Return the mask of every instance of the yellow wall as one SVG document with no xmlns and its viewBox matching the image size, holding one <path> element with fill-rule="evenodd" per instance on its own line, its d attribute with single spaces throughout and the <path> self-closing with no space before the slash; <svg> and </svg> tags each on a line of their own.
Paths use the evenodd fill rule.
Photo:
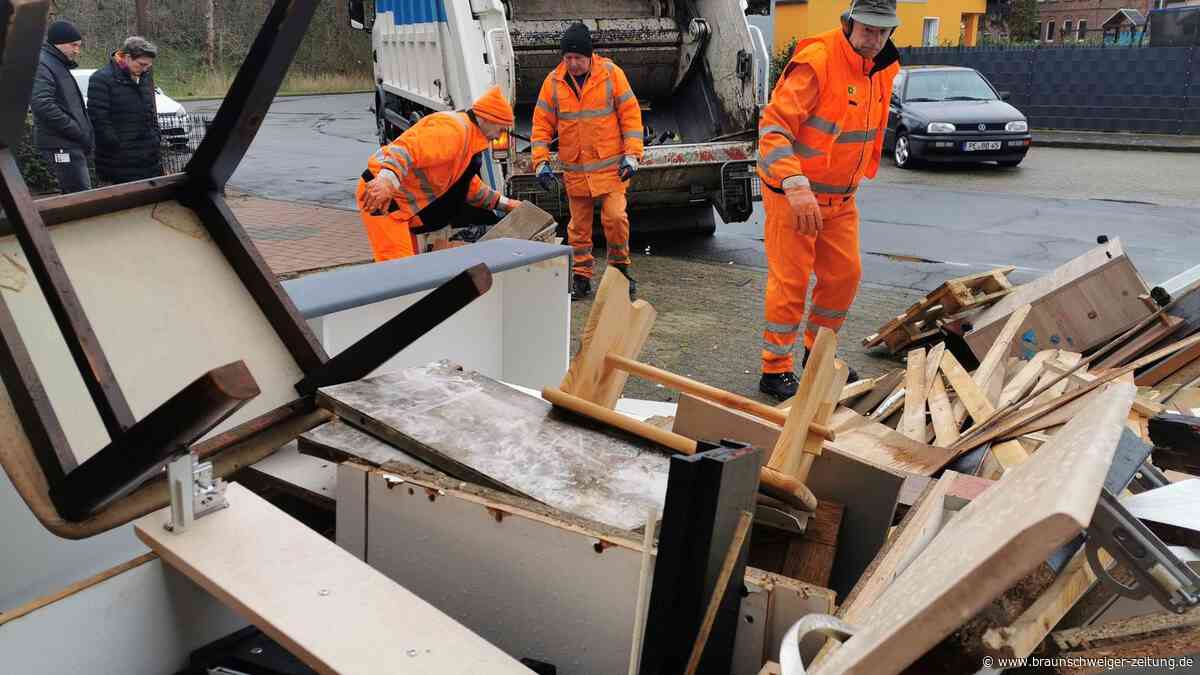
<svg viewBox="0 0 1200 675">
<path fill-rule="evenodd" d="M 920 2 L 901 0 L 898 4 L 898 13 L 901 23 L 893 38 L 898 47 L 921 46 L 924 18 L 940 18 L 937 43 L 958 46 L 963 23 L 966 23 L 963 45 L 974 46 L 978 30 L 979 17 L 986 11 L 986 0 L 927 0 Z M 811 0 L 806 3 L 775 4 L 774 29 L 774 48 L 776 52 L 784 48 L 793 38 L 799 39 L 838 27 L 842 13 L 849 7 L 849 0 Z"/>
</svg>

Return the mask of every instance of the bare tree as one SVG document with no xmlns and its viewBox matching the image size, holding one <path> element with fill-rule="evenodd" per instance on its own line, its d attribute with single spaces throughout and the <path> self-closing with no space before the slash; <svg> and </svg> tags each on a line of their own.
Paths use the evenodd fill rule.
<svg viewBox="0 0 1200 675">
<path fill-rule="evenodd" d="M 135 7 L 135 18 L 136 30 L 139 35 L 146 36 L 150 35 L 152 31 L 150 23 L 150 0 L 136 0 Z"/>
<path fill-rule="evenodd" d="M 215 67 L 215 6 L 214 8 L 215 0 L 202 0 L 202 10 L 204 18 L 205 32 L 203 59 L 206 66 L 210 68 Z"/>
</svg>

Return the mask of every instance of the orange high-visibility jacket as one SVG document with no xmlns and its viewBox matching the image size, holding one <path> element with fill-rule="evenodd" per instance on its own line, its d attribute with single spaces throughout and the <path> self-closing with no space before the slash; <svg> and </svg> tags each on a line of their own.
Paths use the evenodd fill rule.
<svg viewBox="0 0 1200 675">
<path fill-rule="evenodd" d="M 618 177 L 618 166 L 623 156 L 631 156 L 641 161 L 643 153 L 643 130 L 640 107 L 623 70 L 607 58 L 593 55 L 590 73 L 579 95 L 572 86 L 565 65 L 561 63 L 545 79 L 533 114 L 532 141 L 533 167 L 549 160 L 551 139 L 558 135 L 558 156 L 565 174 L 568 194 L 574 196 L 597 196 L 624 189 L 626 185 Z"/>
<path fill-rule="evenodd" d="M 488 148 L 489 141 L 465 113 L 445 111 L 431 114 L 421 119 L 388 145 L 381 148 L 368 159 L 368 168 L 371 174 L 378 175 L 381 170 L 391 170 L 400 180 L 399 194 L 393 201 L 395 208 L 386 215 L 389 222 L 382 218 L 364 219 L 378 260 L 404 256 L 403 245 L 399 255 L 380 254 L 376 241 L 386 242 L 389 238 L 371 229 L 393 227 L 395 238 L 401 239 L 409 237 L 408 230 L 420 226 L 419 212 L 450 189 L 465 172 L 474 156 Z M 471 179 L 467 203 L 481 208 L 495 209 L 502 196 L 476 176 Z M 363 183 L 360 178 L 360 196 Z"/>
<path fill-rule="evenodd" d="M 853 194 L 861 179 L 874 177 L 878 168 L 887 121 L 893 80 L 899 70 L 898 53 L 890 40 L 872 63 L 855 52 L 839 27 L 800 42 L 775 87 L 769 104 L 764 109 L 759 122 L 758 174 L 770 189 L 780 190 L 782 181 L 790 176 L 803 175 L 809 179 L 813 192 L 819 194 Z M 817 89 L 814 107 L 805 109 L 812 97 L 814 85 Z"/>
</svg>

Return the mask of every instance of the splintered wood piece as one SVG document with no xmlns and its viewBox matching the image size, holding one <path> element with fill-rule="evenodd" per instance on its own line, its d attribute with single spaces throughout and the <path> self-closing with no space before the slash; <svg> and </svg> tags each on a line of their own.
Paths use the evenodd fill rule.
<svg viewBox="0 0 1200 675">
<path fill-rule="evenodd" d="M 1161 314 L 1162 323 L 1151 324 L 1125 344 L 1108 355 L 1097 364 L 1093 364 L 1097 371 L 1121 366 L 1127 361 L 1137 356 L 1171 334 L 1183 323 L 1183 319 L 1169 314 Z"/>
<path fill-rule="evenodd" d="M 989 457 L 990 461 L 985 461 L 984 468 L 981 472 L 981 477 L 990 480 L 998 480 L 1005 472 L 1029 459 L 1029 454 L 1018 440 L 1009 440 L 992 446 Z"/>
<path fill-rule="evenodd" d="M 512 238 L 524 240 L 535 240 L 548 241 L 554 231 L 552 227 L 555 223 L 554 217 L 531 202 L 527 201 L 521 201 L 517 208 L 507 214 L 478 240 L 485 241 L 502 238 Z"/>
<path fill-rule="evenodd" d="M 848 384 L 843 388 L 838 400 L 840 404 L 848 402 L 873 390 L 886 376 L 879 376 L 881 377 L 867 379 Z"/>
<path fill-rule="evenodd" d="M 1200 343 L 1191 348 L 1178 353 L 1171 357 L 1164 360 L 1138 376 L 1134 382 L 1139 386 L 1154 386 L 1158 385 L 1171 376 L 1194 362 L 1200 362 Z"/>
<path fill-rule="evenodd" d="M 986 392 L 989 401 L 996 407 L 1001 395 L 1005 380 L 1007 376 L 1007 363 L 1002 362 L 994 371 L 990 379 L 987 383 Z"/>
<path fill-rule="evenodd" d="M 925 361 L 926 353 L 922 347 L 909 352 L 907 365 L 905 385 L 905 397 L 903 414 L 898 431 L 910 438 L 924 442 L 925 438 L 926 400 L 926 365 Z"/>
<path fill-rule="evenodd" d="M 728 588 L 729 582 L 749 531 L 752 518 L 750 513 L 742 512 L 722 565 L 719 571 L 713 593 L 707 607 L 685 671 L 685 675 L 694 675 L 697 669 L 716 618 L 717 612 Z"/>
<path fill-rule="evenodd" d="M 951 406 L 941 373 L 936 371 L 933 377 L 931 393 L 929 399 L 929 406 L 935 430 L 936 446 L 947 447 L 959 437 L 958 425 L 954 422 L 952 405 Z"/>
<path fill-rule="evenodd" d="M 628 295 L 629 281 L 618 269 L 608 267 L 595 296 L 581 340 L 581 346 L 560 386 L 563 391 L 610 409 L 614 407 L 620 397 L 629 373 L 610 367 L 605 357 L 610 353 L 636 360 L 646 340 L 656 317 L 656 312 L 652 306 L 640 299 L 631 303 Z"/>
<path fill-rule="evenodd" d="M 864 419 L 852 411 L 841 410 L 833 425 L 839 429 L 838 439 L 833 442 L 826 442 L 826 446 L 865 462 L 897 472 L 929 476 L 941 469 L 955 454 L 954 450 L 935 447 L 909 438 L 882 424 Z"/>
<path fill-rule="evenodd" d="M 802 459 L 804 443 L 817 411 L 824 399 L 823 392 L 829 392 L 835 372 L 835 361 L 837 342 L 835 333 L 825 328 L 820 328 L 797 389 L 796 403 L 792 406 L 781 435 L 772 453 L 768 466 L 785 474 L 803 479 L 798 473 Z"/>
<path fill-rule="evenodd" d="M 1001 489 L 989 489 L 967 504 L 867 609 L 856 623 L 858 631 L 814 671 L 814 675 L 857 674 L 887 675 L 900 673 L 935 645 L 1046 560 L 1049 555 L 1078 534 L 1089 522 L 1123 428 L 1123 422 L 1135 393 L 1132 385 L 1114 384 L 1097 403 L 1078 416 L 1041 451 L 1006 475 Z"/>
<path fill-rule="evenodd" d="M 1050 632 L 1098 580 L 1086 558 L 1085 550 L 1080 549 L 1047 590 L 1024 612 L 1008 626 L 990 628 L 984 635 L 982 640 L 985 651 L 994 657 L 1003 658 L 1026 658 L 1038 647 Z M 1110 569 L 1116 562 L 1101 548 L 1099 553 L 1100 563 Z"/>
<path fill-rule="evenodd" d="M 1033 358 L 1024 364 L 1009 381 L 1002 390 L 997 406 L 1002 408 L 1021 398 L 1030 392 L 1040 378 L 1045 362 L 1057 353 L 1057 350 L 1044 350 L 1035 354 Z"/>
<path fill-rule="evenodd" d="M 869 415 L 878 405 L 889 397 L 903 382 L 906 372 L 902 369 L 896 369 L 881 377 L 875 387 L 852 406 L 850 406 L 854 411 L 862 415 Z"/>
<path fill-rule="evenodd" d="M 385 672 L 401 674 L 448 672 L 529 673 L 518 661 L 416 595 L 235 482 L 225 492 L 231 507 L 195 521 L 184 533 L 169 533 L 163 526 L 171 519 L 167 508 L 138 520 L 134 528 L 138 538 L 169 564 L 261 630 L 314 670 L 323 673 Z M 415 658 L 410 652 L 414 643 L 423 646 Z M 330 630 L 332 624 L 345 630 Z"/>
<path fill-rule="evenodd" d="M 977 382 L 966 372 L 952 352 L 946 351 L 942 360 L 941 369 L 947 381 L 957 394 L 959 401 L 977 424 L 994 413 L 995 409 Z M 961 420 L 956 413 L 956 422 L 961 423 Z"/>
<path fill-rule="evenodd" d="M 939 372 L 941 360 L 946 350 L 946 344 L 942 342 L 929 349 L 925 357 L 925 371 L 924 375 L 925 391 L 925 397 L 928 398 L 933 385 L 934 376 Z"/>
<path fill-rule="evenodd" d="M 1032 305 L 1026 304 L 1017 308 L 1009 317 L 997 338 L 980 363 L 979 367 L 974 374 L 974 380 L 984 391 L 988 390 L 990 381 L 1010 352 L 1012 343 L 1032 310 Z"/>
<path fill-rule="evenodd" d="M 1073 368 L 1083 359 L 1080 353 L 1060 350 L 1055 356 L 1045 362 L 1043 372 L 1034 391 L 1041 389 L 1062 376 L 1062 373 L 1056 372 L 1052 366 L 1056 363 L 1064 365 L 1068 369 Z M 1048 389 L 1022 406 L 1024 408 L 1030 408 L 1063 395 L 1069 383 L 1069 378 L 1063 378 L 1062 381 L 1056 383 Z"/>
</svg>

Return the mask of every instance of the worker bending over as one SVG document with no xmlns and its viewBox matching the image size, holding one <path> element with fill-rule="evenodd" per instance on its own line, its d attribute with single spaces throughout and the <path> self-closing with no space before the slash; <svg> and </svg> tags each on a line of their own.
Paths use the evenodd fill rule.
<svg viewBox="0 0 1200 675">
<path fill-rule="evenodd" d="M 558 157 L 563 167 L 571 217 L 568 228 L 568 239 L 573 251 L 572 300 L 590 296 L 594 264 L 592 236 L 594 202 L 601 200 L 600 218 L 606 238 L 608 263 L 620 270 L 629 280 L 631 300 L 636 292 L 636 282 L 630 277 L 629 228 L 626 195 L 627 182 L 636 172 L 643 153 L 643 131 L 640 107 L 624 72 L 610 60 L 594 54 L 589 30 L 583 23 L 575 23 L 566 30 L 561 39 L 562 61 L 544 80 L 534 112 L 531 137 L 533 162 L 538 182 L 549 191 L 557 181 L 549 162 L 551 140 L 558 136 Z"/>
<path fill-rule="evenodd" d="M 859 216 L 854 195 L 862 179 L 876 176 L 887 122 L 893 80 L 899 69 L 899 53 L 889 38 L 898 24 L 895 0 L 856 0 L 841 18 L 841 27 L 800 41 L 774 89 L 759 122 L 758 173 L 764 185 L 765 242 L 768 264 L 760 391 L 781 400 L 794 396 L 798 386 L 792 354 L 804 317 L 806 295 L 810 274 L 817 275 L 811 306 L 804 332 L 805 360 L 820 327 L 839 330 L 856 295 L 861 273 L 858 231 Z M 850 382 L 858 379 L 851 369 Z"/>
<path fill-rule="evenodd" d="M 498 87 L 491 87 L 465 112 L 444 111 L 425 116 L 388 145 L 373 154 L 359 183 L 356 197 L 360 212 L 376 261 L 406 257 L 425 250 L 418 242 L 447 227 L 497 223 L 495 211 L 510 212 L 520 202 L 505 197 L 485 184 L 478 174 L 488 142 L 499 138 L 513 125 L 514 115 L 511 106 Z"/>
</svg>

